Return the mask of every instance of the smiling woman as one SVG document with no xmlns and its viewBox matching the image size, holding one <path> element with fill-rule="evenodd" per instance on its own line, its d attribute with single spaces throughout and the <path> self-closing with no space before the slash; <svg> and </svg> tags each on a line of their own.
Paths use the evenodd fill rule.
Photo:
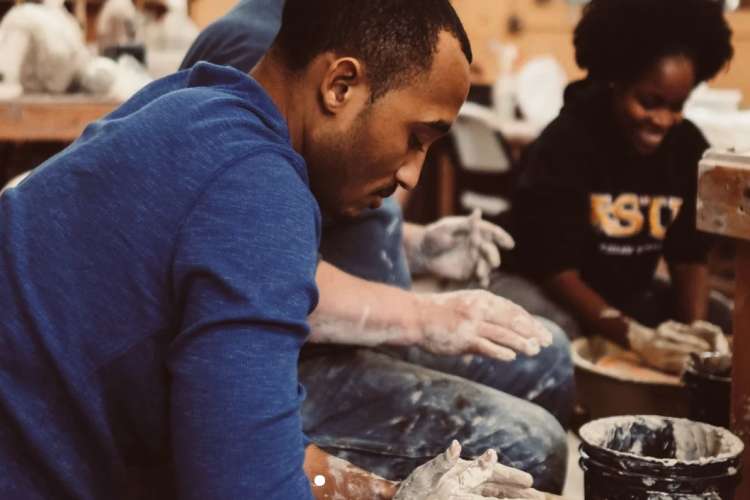
<svg viewBox="0 0 750 500">
<path fill-rule="evenodd" d="M 705 258 L 711 242 L 695 228 L 695 206 L 698 162 L 708 145 L 700 131 L 682 115 L 683 104 L 696 85 L 715 76 L 732 58 L 731 32 L 723 14 L 721 2 L 713 0 L 592 0 L 584 9 L 574 37 L 577 63 L 588 75 L 566 88 L 564 108 L 526 153 L 514 201 L 511 232 L 516 239 L 517 268 L 522 274 L 541 285 L 548 294 L 531 293 L 520 305 L 541 316 L 561 307 L 588 333 L 601 334 L 624 346 L 653 350 L 655 346 L 629 346 L 639 322 L 653 328 L 671 318 L 685 323 L 708 318 L 727 330 L 730 324 L 728 310 L 709 310 Z M 671 285 L 654 282 L 656 263 L 663 257 L 669 265 Z"/>
<path fill-rule="evenodd" d="M 696 84 L 696 66 L 687 55 L 667 55 L 655 63 L 640 79 L 630 84 L 614 83 L 614 116 L 619 126 L 632 144 L 635 150 L 644 155 L 655 153 L 671 129 L 682 120 L 682 112 L 683 106 Z"/>
<path fill-rule="evenodd" d="M 732 56 L 729 27 L 723 17 L 720 2 L 703 0 L 645 2 L 641 0 L 614 0 L 607 2 L 593 2 L 584 10 L 584 15 L 575 32 L 576 59 L 581 68 L 588 70 L 590 80 L 606 82 L 614 89 L 615 120 L 634 148 L 642 154 L 654 153 L 671 128 L 680 122 L 682 109 L 687 98 L 697 84 L 716 75 Z M 637 27 L 638 36 L 631 36 Z"/>
</svg>

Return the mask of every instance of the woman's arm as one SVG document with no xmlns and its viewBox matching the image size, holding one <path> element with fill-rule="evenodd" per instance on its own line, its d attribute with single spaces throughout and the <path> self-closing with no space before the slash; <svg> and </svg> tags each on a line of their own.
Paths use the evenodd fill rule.
<svg viewBox="0 0 750 500">
<path fill-rule="evenodd" d="M 545 288 L 559 301 L 568 308 L 583 325 L 586 332 L 603 336 L 614 342 L 623 346 L 627 346 L 628 319 L 621 315 L 617 310 L 613 308 L 595 291 L 591 288 L 581 279 L 578 270 L 565 270 L 547 279 L 544 283 Z"/>
<path fill-rule="evenodd" d="M 675 293 L 675 300 L 674 319 L 683 323 L 690 324 L 694 321 L 707 319 L 708 298 L 709 294 L 708 277 L 708 266 L 702 262 L 676 263 L 669 265 L 670 275 Z"/>
</svg>

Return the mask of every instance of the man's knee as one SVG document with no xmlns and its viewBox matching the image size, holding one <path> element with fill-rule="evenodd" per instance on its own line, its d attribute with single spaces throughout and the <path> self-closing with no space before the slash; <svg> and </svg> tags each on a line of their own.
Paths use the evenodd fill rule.
<svg viewBox="0 0 750 500">
<path fill-rule="evenodd" d="M 541 359 L 545 361 L 545 364 L 549 363 L 560 367 L 561 371 L 565 372 L 572 378 L 573 368 L 571 354 L 571 344 L 569 338 L 560 326 L 546 318 L 537 315 L 536 319 L 552 334 L 552 344 L 540 352 L 537 356 Z"/>
<path fill-rule="evenodd" d="M 563 427 L 567 428 L 573 410 L 575 399 L 575 392 L 574 369 L 571 356 L 570 343 L 565 333 L 554 323 L 546 319 L 539 317 L 537 319 L 552 333 L 553 341 L 551 345 L 543 349 L 537 356 L 528 358 L 520 358 L 518 362 L 523 364 L 523 369 L 526 373 L 527 386 L 520 396 L 541 406 L 554 415 Z"/>
</svg>

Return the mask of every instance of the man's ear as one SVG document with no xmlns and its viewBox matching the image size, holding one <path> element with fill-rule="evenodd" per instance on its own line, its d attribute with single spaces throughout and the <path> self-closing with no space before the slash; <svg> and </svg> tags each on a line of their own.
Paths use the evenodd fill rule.
<svg viewBox="0 0 750 500">
<path fill-rule="evenodd" d="M 344 58 L 331 59 L 326 70 L 321 87 L 322 104 L 326 112 L 334 114 L 339 112 L 354 100 L 361 100 L 363 94 L 369 98 L 369 88 L 365 80 L 363 65 L 359 60 L 349 57 Z"/>
</svg>

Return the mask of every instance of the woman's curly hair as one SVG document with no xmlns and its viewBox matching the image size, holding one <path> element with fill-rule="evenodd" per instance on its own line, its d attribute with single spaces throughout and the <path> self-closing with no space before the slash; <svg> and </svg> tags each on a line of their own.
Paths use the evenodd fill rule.
<svg viewBox="0 0 750 500">
<path fill-rule="evenodd" d="M 583 69 L 588 71 L 590 78 L 607 81 L 622 82 L 633 81 L 641 76 L 655 63 L 663 57 L 671 55 L 685 55 L 692 60 L 696 73 L 696 83 L 711 79 L 726 65 L 733 55 L 731 40 L 732 32 L 724 16 L 722 0 L 592 0 L 584 9 L 582 18 L 575 29 L 574 40 L 577 64 Z"/>
</svg>

